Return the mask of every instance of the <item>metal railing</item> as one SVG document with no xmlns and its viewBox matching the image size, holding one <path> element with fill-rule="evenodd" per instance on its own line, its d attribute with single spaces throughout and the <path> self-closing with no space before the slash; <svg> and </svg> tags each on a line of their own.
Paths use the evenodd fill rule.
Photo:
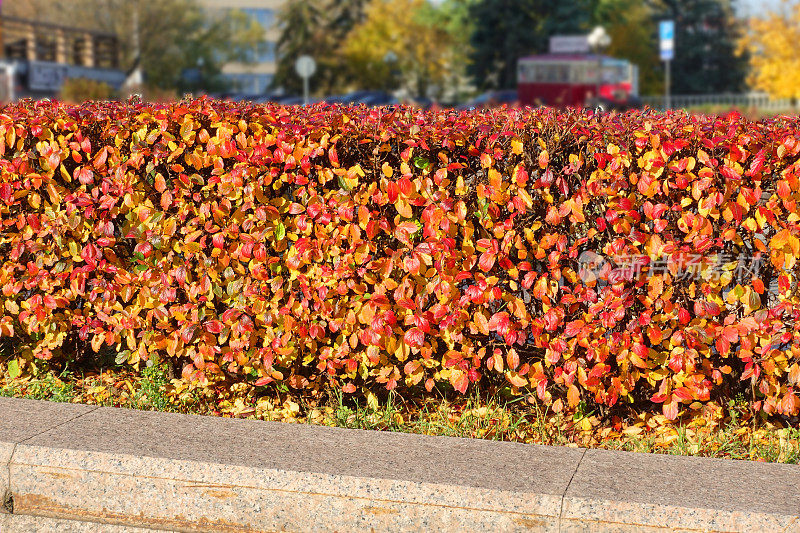
<svg viewBox="0 0 800 533">
<path fill-rule="evenodd" d="M 790 99 L 771 99 L 766 93 L 756 92 L 746 93 L 729 93 L 694 95 L 670 95 L 670 108 L 679 109 L 708 106 L 721 106 L 744 109 L 754 108 L 767 111 L 782 111 L 795 109 L 795 103 Z M 664 109 L 664 95 L 658 96 L 646 96 L 641 98 L 643 103 L 653 108 Z"/>
</svg>

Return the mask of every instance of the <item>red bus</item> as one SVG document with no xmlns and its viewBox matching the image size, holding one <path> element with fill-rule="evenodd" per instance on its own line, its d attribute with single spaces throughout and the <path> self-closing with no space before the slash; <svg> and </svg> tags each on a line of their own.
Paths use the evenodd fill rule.
<svg viewBox="0 0 800 533">
<path fill-rule="evenodd" d="M 638 68 L 626 60 L 588 54 L 544 54 L 520 58 L 518 62 L 518 80 L 517 89 L 520 105 L 544 105 L 560 107 L 593 105 L 598 102 L 621 107 L 638 96 Z M 599 100 L 596 94 L 599 80 Z"/>
</svg>

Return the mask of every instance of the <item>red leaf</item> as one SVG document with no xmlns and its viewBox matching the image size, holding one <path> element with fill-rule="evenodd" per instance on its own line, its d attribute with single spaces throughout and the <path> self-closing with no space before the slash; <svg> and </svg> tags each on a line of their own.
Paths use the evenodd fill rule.
<svg viewBox="0 0 800 533">
<path fill-rule="evenodd" d="M 489 272 L 492 268 L 495 262 L 495 256 L 494 252 L 487 251 L 480 255 L 479 262 L 479 267 L 485 272 Z"/>
<path fill-rule="evenodd" d="M 181 329 L 181 339 L 186 343 L 190 343 L 193 337 L 196 327 L 194 324 L 189 324 Z"/>
<path fill-rule="evenodd" d="M 584 320 L 577 320 L 568 323 L 565 328 L 564 335 L 565 338 L 570 338 L 578 335 L 585 325 Z"/>
<path fill-rule="evenodd" d="M 463 394 L 465 393 L 469 384 L 469 378 L 466 372 L 456 369 L 452 369 L 450 375 L 450 381 L 455 390 L 459 391 Z"/>
<path fill-rule="evenodd" d="M 108 147 L 103 147 L 103 149 L 98 152 L 93 161 L 93 165 L 97 170 L 101 167 L 106 163 L 108 152 Z"/>
<path fill-rule="evenodd" d="M 84 166 L 76 168 L 75 173 L 79 182 L 84 185 L 88 185 L 93 183 L 94 179 L 94 172 L 89 168 Z"/>
<path fill-rule="evenodd" d="M 150 257 L 153 251 L 153 245 L 149 242 L 140 242 L 135 246 L 134 251 L 142 254 L 146 258 Z"/>
<path fill-rule="evenodd" d="M 508 313 L 504 312 L 500 312 L 493 315 L 488 322 L 488 326 L 490 330 L 495 331 L 501 332 L 509 327 L 510 323 L 509 317 Z"/>
<path fill-rule="evenodd" d="M 395 236 L 401 241 L 405 243 L 409 242 L 410 235 L 415 233 L 418 229 L 417 222 L 407 221 L 405 222 L 399 223 L 395 229 Z"/>
<path fill-rule="evenodd" d="M 724 177 L 731 180 L 741 180 L 741 174 L 740 174 L 732 168 L 725 165 L 721 166 L 721 172 Z"/>
<path fill-rule="evenodd" d="M 163 211 L 166 211 L 172 206 L 173 200 L 172 194 L 168 191 L 165 191 L 162 195 L 160 204 Z"/>
<path fill-rule="evenodd" d="M 403 261 L 404 266 L 408 272 L 415 275 L 419 274 L 421 266 L 421 262 L 417 254 L 412 254 L 412 255 L 405 257 Z"/>
<path fill-rule="evenodd" d="M 693 395 L 687 387 L 677 387 L 673 392 L 673 396 L 677 397 L 681 401 L 685 403 L 691 402 L 693 398 Z"/>
<path fill-rule="evenodd" d="M 408 298 L 402 298 L 398 300 L 397 301 L 397 305 L 405 309 L 410 310 L 416 310 L 416 305 L 412 299 Z"/>
<path fill-rule="evenodd" d="M 677 397 L 669 395 L 662 405 L 662 411 L 665 417 L 669 420 L 673 420 L 677 418 L 679 411 L 679 403 Z"/>
<path fill-rule="evenodd" d="M 391 203 L 395 203 L 399 196 L 400 188 L 396 181 L 392 181 L 388 183 L 387 191 L 389 202 Z"/>
<path fill-rule="evenodd" d="M 413 184 L 409 179 L 404 177 L 398 180 L 398 184 L 400 191 L 404 196 L 409 197 L 413 192 Z"/>
<path fill-rule="evenodd" d="M 723 329 L 722 336 L 725 340 L 731 343 L 737 342 L 739 338 L 738 330 L 736 326 L 727 326 Z"/>
<path fill-rule="evenodd" d="M 649 351 L 647 347 L 643 344 L 639 343 L 635 343 L 633 347 L 633 352 L 638 356 L 643 359 L 647 358 Z"/>
<path fill-rule="evenodd" d="M 549 331 L 553 331 L 557 328 L 561 318 L 555 308 L 554 308 L 547 311 L 544 316 L 545 324 L 545 329 Z"/>
<path fill-rule="evenodd" d="M 213 334 L 218 334 L 222 332 L 224 326 L 222 322 L 218 320 L 209 320 L 203 324 L 206 331 Z"/>
<path fill-rule="evenodd" d="M 329 159 L 331 162 L 333 167 L 335 168 L 339 168 L 340 164 L 339 163 L 338 154 L 334 145 L 329 149 L 328 153 Z"/>
<path fill-rule="evenodd" d="M 407 345 L 412 347 L 419 348 L 423 346 L 425 338 L 424 332 L 420 329 L 415 327 L 407 331 L 404 335 L 404 340 Z"/>
<path fill-rule="evenodd" d="M 765 150 L 761 149 L 756 155 L 751 164 L 746 174 L 748 176 L 753 176 L 759 172 L 762 168 L 764 164 L 766 157 Z"/>
</svg>

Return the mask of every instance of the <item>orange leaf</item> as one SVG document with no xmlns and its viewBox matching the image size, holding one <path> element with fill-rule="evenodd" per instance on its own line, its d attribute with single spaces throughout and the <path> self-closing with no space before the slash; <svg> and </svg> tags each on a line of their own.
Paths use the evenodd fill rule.
<svg viewBox="0 0 800 533">
<path fill-rule="evenodd" d="M 411 207 L 409 203 L 403 199 L 398 199 L 398 201 L 394 204 L 397 211 L 403 218 L 413 218 L 413 212 Z"/>
<path fill-rule="evenodd" d="M 577 406 L 580 401 L 580 394 L 578 388 L 573 384 L 568 387 L 567 397 L 568 403 L 571 408 Z"/>
</svg>

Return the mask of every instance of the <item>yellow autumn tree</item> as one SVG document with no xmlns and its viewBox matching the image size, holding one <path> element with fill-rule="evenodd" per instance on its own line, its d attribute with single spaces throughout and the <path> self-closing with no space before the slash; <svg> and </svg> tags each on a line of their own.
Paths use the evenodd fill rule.
<svg viewBox="0 0 800 533">
<path fill-rule="evenodd" d="M 740 47 L 740 52 L 748 52 L 750 57 L 750 73 L 747 81 L 752 88 L 766 92 L 773 98 L 800 98 L 800 53 L 798 53 L 797 44 L 800 40 L 800 4 L 792 4 L 785 0 L 780 9 L 768 13 L 763 17 L 755 17 L 750 20 L 749 30 L 742 40 Z"/>
<path fill-rule="evenodd" d="M 441 88 L 448 82 L 459 62 L 452 38 L 448 32 L 426 16 L 428 7 L 427 0 L 373 0 L 367 8 L 365 20 L 354 28 L 348 36 L 344 52 L 346 62 L 353 71 L 355 82 L 363 89 L 403 88 L 413 96 L 425 96 L 431 86 Z"/>
</svg>

